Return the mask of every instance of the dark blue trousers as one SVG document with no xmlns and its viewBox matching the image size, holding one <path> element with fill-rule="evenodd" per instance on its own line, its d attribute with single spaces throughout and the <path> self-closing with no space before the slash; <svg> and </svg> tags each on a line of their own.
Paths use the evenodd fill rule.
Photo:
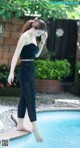
<svg viewBox="0 0 80 148">
<path fill-rule="evenodd" d="M 36 121 L 36 114 L 35 99 L 35 70 L 34 61 L 24 61 L 23 63 L 22 61 L 18 71 L 18 77 L 20 85 L 20 100 L 18 106 L 18 118 L 24 118 L 25 116 L 26 109 L 27 107 L 28 114 L 31 122 Z"/>
</svg>

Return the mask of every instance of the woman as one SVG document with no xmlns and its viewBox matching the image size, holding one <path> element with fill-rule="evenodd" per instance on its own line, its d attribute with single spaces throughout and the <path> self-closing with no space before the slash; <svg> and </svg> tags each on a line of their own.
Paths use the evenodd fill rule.
<svg viewBox="0 0 80 148">
<path fill-rule="evenodd" d="M 35 57 L 39 57 L 40 54 L 42 50 L 44 45 L 47 38 L 46 25 L 44 21 L 42 20 L 36 19 L 38 20 L 31 20 L 27 21 L 27 22 L 23 27 L 20 38 L 19 39 L 14 55 L 12 59 L 10 73 L 8 78 L 8 82 L 11 86 L 11 82 L 13 82 L 14 78 L 14 70 L 19 56 L 20 56 L 21 62 L 20 67 L 18 73 L 18 77 L 20 85 L 21 92 L 20 95 L 20 100 L 18 106 L 18 121 L 17 130 L 21 131 L 22 130 L 23 130 L 30 131 L 24 127 L 23 124 L 23 120 L 25 115 L 26 109 L 27 107 L 28 114 L 33 127 L 33 133 L 36 139 L 36 141 L 42 142 L 43 140 L 39 133 L 36 122 L 36 117 L 35 100 L 35 86 L 34 88 L 35 76 L 34 59 Z M 37 37 L 41 37 L 41 38 L 40 42 L 37 42 Z"/>
</svg>

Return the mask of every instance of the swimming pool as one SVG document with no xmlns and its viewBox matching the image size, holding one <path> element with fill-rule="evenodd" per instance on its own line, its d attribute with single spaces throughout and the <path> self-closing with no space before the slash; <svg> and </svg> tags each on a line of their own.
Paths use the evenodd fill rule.
<svg viewBox="0 0 80 148">
<path fill-rule="evenodd" d="M 15 148 L 17 145 L 17 148 L 80 148 L 80 111 L 47 111 L 49 112 L 45 112 L 37 113 L 38 119 L 38 126 L 42 135 L 44 139 L 44 142 L 40 143 L 37 143 L 34 138 L 33 134 L 30 134 L 21 138 L 13 140 L 10 141 L 10 145 L 9 148 Z"/>
</svg>

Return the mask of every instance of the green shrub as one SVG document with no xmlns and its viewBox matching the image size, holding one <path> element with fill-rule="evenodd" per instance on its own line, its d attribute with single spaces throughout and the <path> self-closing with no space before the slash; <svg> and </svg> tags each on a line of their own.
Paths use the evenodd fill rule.
<svg viewBox="0 0 80 148">
<path fill-rule="evenodd" d="M 71 67 L 70 63 L 66 60 L 58 60 L 54 61 L 44 60 L 35 60 L 35 71 L 36 79 L 48 79 L 61 80 L 65 78 L 70 75 L 71 71 Z M 5 64 L 1 64 L 3 65 L 0 65 L 0 87 L 19 87 L 18 77 L 17 76 L 19 64 L 18 66 L 16 66 L 14 74 L 14 81 L 11 86 L 10 84 L 9 86 L 8 79 L 9 74 L 10 70 L 10 67 Z"/>
<path fill-rule="evenodd" d="M 71 65 L 66 59 L 64 60 L 57 60 L 53 61 L 45 60 L 35 60 L 35 68 L 36 66 L 35 71 L 36 69 L 35 73 L 36 71 L 36 78 L 39 79 L 48 79 L 52 80 L 50 79 L 58 80 L 62 80 L 71 74 Z"/>
</svg>

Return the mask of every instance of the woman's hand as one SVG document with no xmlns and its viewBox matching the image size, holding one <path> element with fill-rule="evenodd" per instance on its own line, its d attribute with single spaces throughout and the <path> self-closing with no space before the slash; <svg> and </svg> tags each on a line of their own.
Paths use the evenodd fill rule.
<svg viewBox="0 0 80 148">
<path fill-rule="evenodd" d="M 12 72 L 13 73 L 10 73 L 8 78 L 8 82 L 11 86 L 12 81 L 13 83 L 14 77 L 14 72 Z"/>
</svg>

